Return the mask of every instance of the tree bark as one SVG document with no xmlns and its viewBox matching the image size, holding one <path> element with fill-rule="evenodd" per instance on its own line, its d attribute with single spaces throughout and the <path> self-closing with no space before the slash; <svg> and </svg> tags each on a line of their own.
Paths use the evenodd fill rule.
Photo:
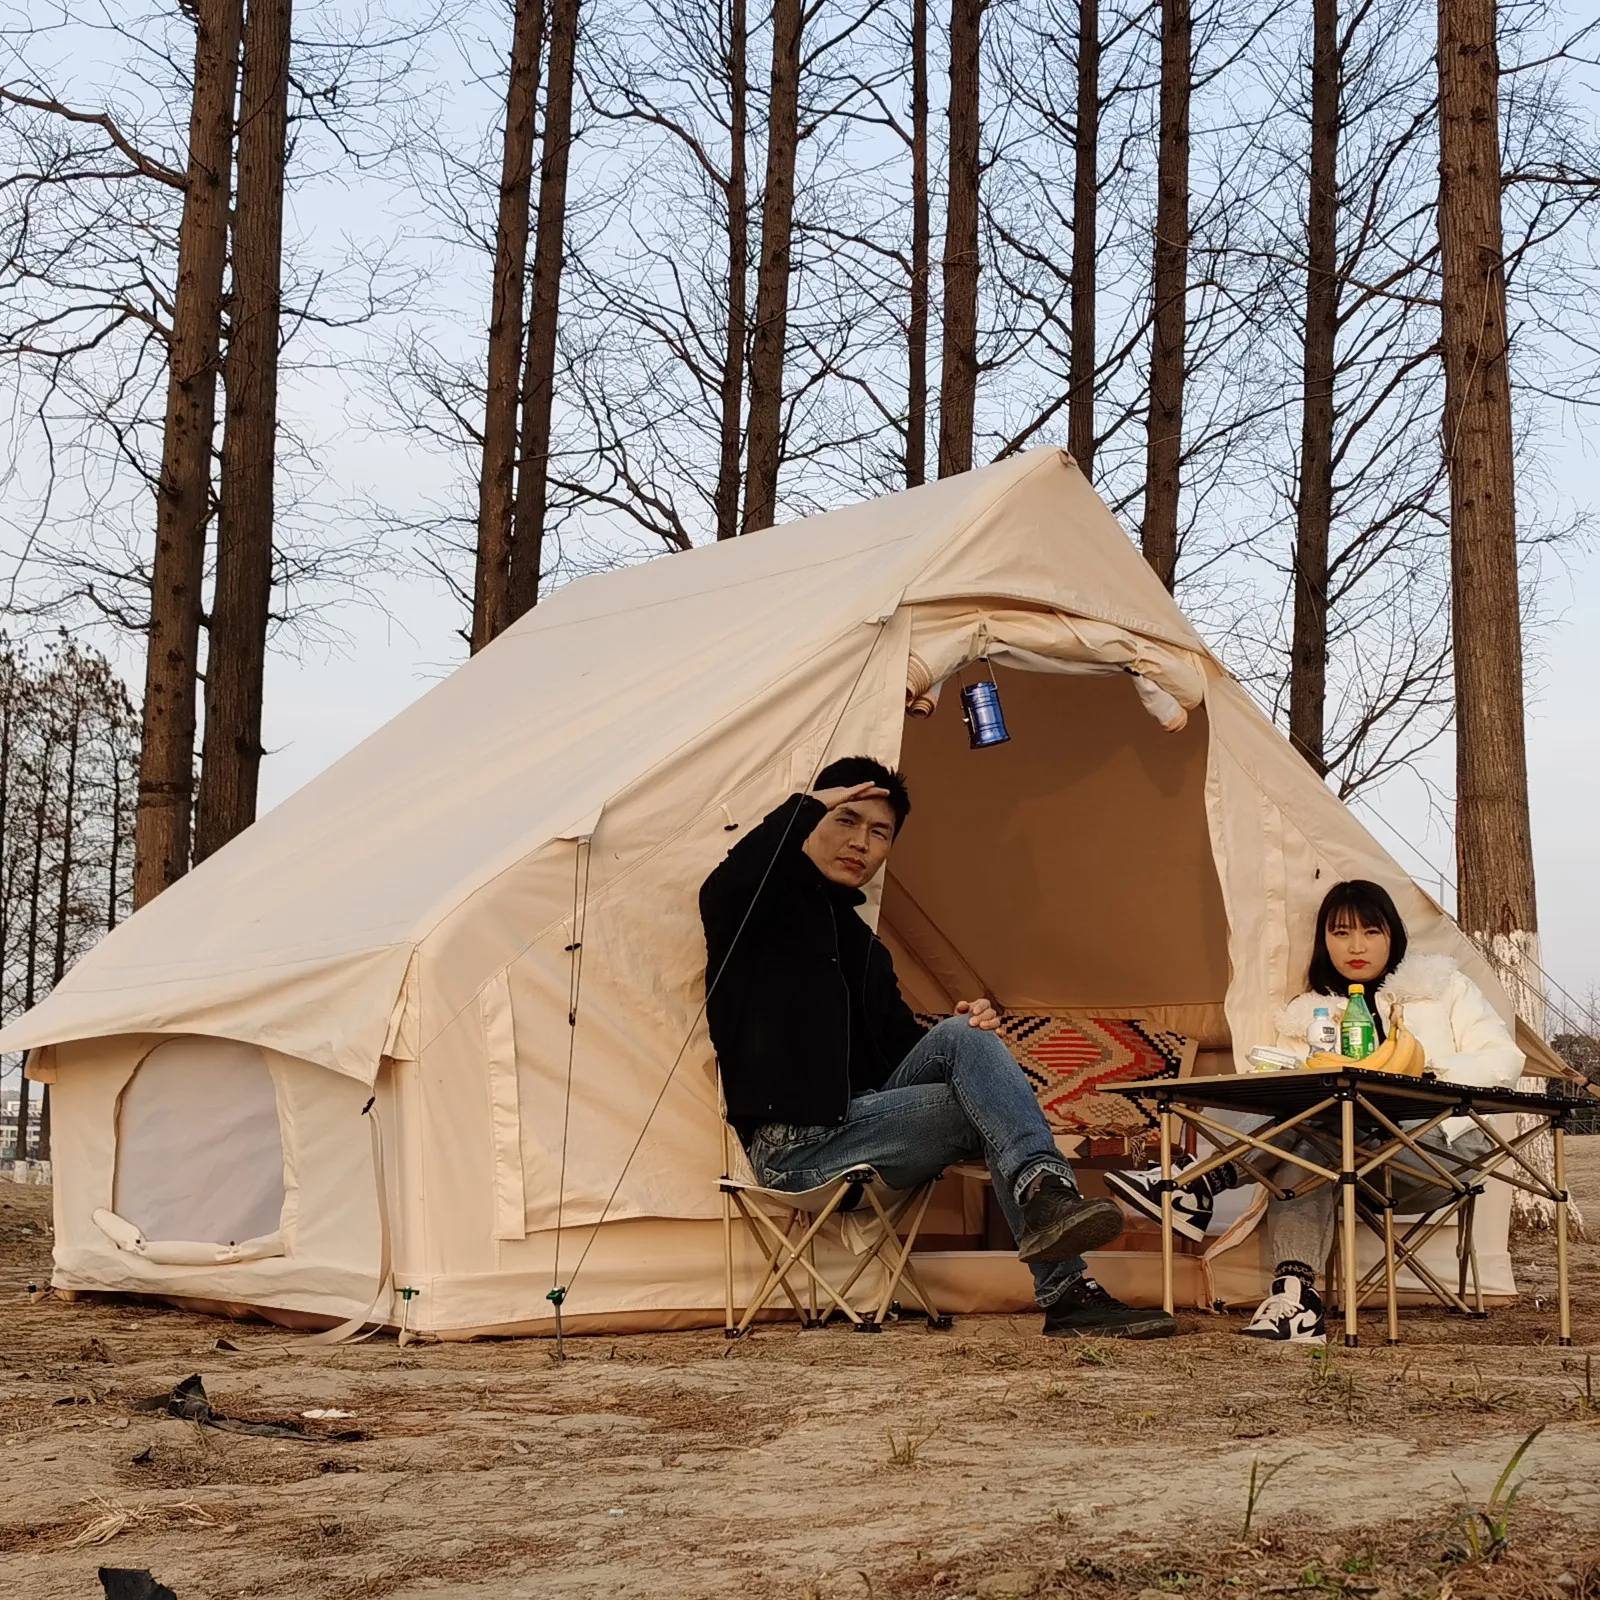
<svg viewBox="0 0 1600 1600">
<path fill-rule="evenodd" d="M 1153 316 L 1147 444 L 1146 491 L 1141 543 L 1144 555 L 1169 591 L 1176 580 L 1185 362 L 1187 267 L 1188 263 L 1191 58 L 1192 19 L 1189 0 L 1162 0 L 1157 210 L 1153 270 Z"/>
<path fill-rule="evenodd" d="M 580 0 L 552 0 L 549 62 L 541 159 L 538 222 L 534 253 L 526 362 L 522 398 L 523 413 L 514 514 L 511 577 L 512 621 L 537 604 L 548 501 L 548 476 L 560 295 L 565 249 L 565 229 L 576 53 L 580 19 Z"/>
<path fill-rule="evenodd" d="M 145 904 L 189 869 L 198 649 L 223 284 L 226 253 L 235 89 L 242 19 L 242 0 L 195 0 L 196 44 L 186 189 L 178 243 L 178 267 L 169 350 L 169 379 L 157 507 L 157 538 L 152 570 L 136 837 L 135 902 Z"/>
<path fill-rule="evenodd" d="M 1303 346 L 1302 442 L 1298 491 L 1290 696 L 1290 740 L 1320 776 L 1326 775 L 1325 726 L 1329 541 L 1332 518 L 1333 484 L 1335 348 L 1338 322 L 1337 181 L 1342 63 L 1338 40 L 1338 0 L 1313 0 L 1306 304 Z"/>
<path fill-rule="evenodd" d="M 752 340 L 744 533 L 771 526 L 775 519 L 782 437 L 782 405 L 797 154 L 801 49 L 804 12 L 802 0 L 774 0 L 767 153 L 755 329 Z"/>
<path fill-rule="evenodd" d="M 23 1002 L 24 1013 L 32 1008 L 38 999 L 40 924 L 43 882 L 44 845 L 49 807 L 54 744 L 54 739 L 47 735 L 40 749 L 39 788 L 35 806 L 28 901 L 28 924 Z M 19 1087 L 17 1155 L 20 1160 L 29 1158 L 30 1081 L 24 1071 Z"/>
<path fill-rule="evenodd" d="M 1450 485 L 1456 702 L 1458 891 L 1460 925 L 1477 936 L 1505 940 L 1535 934 L 1537 922 L 1527 791 L 1511 408 L 1502 249 L 1497 55 L 1494 0 L 1441 0 L 1439 15 L 1440 148 L 1440 232 L 1445 390 L 1444 440 Z"/>
<path fill-rule="evenodd" d="M 971 470 L 978 363 L 977 351 L 979 182 L 979 148 L 981 105 L 981 23 L 985 0 L 951 0 L 948 127 L 949 131 L 949 164 L 943 284 L 944 313 L 940 409 L 939 476 Z"/>
<path fill-rule="evenodd" d="M 51 990 L 61 983 L 67 969 L 67 941 L 72 882 L 75 865 L 75 839 L 79 756 L 85 708 L 75 693 L 70 703 L 71 720 L 67 741 L 67 757 L 62 812 L 61 854 L 57 887 Z M 38 1159 L 49 1160 L 51 1153 L 51 1097 L 48 1083 L 41 1086 L 40 1122 L 36 1153 Z"/>
<path fill-rule="evenodd" d="M 748 133 L 747 49 L 748 37 L 746 0 L 730 0 L 728 52 L 730 91 L 730 156 L 727 189 L 727 243 L 728 311 L 719 401 L 720 409 L 719 471 L 714 498 L 716 536 L 720 541 L 739 534 L 744 385 L 747 336 L 748 209 L 747 139 Z"/>
<path fill-rule="evenodd" d="M 1099 92 L 1100 50 L 1098 0 L 1079 0 L 1077 95 L 1075 125 L 1072 274 L 1071 278 L 1068 433 L 1068 450 L 1086 476 L 1092 476 L 1095 441 L 1095 381 L 1097 361 L 1096 327 Z"/>
<path fill-rule="evenodd" d="M 255 818 L 262 747 L 263 680 L 272 586 L 282 243 L 292 0 L 250 0 L 244 27 L 229 332 L 224 368 L 225 410 L 214 592 L 206 670 L 203 758 L 195 827 L 194 860 L 201 861 L 251 824 Z"/>
<path fill-rule="evenodd" d="M 476 653 L 511 621 L 512 516 L 527 265 L 535 126 L 543 42 L 544 0 L 517 0 L 513 21 L 488 338 L 485 417 L 480 481 L 474 600 L 470 647 Z"/>
<path fill-rule="evenodd" d="M 929 94 L 927 39 L 927 0 L 911 0 L 912 132 L 912 246 L 909 309 L 907 332 L 908 374 L 905 473 L 907 487 L 921 485 L 926 479 L 927 375 L 931 233 L 931 213 L 928 158 Z"/>
<path fill-rule="evenodd" d="M 1445 384 L 1444 443 L 1450 490 L 1457 775 L 1456 826 L 1459 925 L 1488 951 L 1523 1019 L 1542 1033 L 1544 1009 L 1527 785 L 1513 443 L 1503 256 L 1496 19 L 1495 0 L 1440 0 L 1438 15 L 1440 142 L 1439 225 Z M 1545 1227 L 1553 1220 L 1553 1203 L 1519 1193 L 1513 1197 L 1513 1220 Z M 1554 1176 L 1548 1139 L 1529 1146 L 1528 1158 Z"/>
</svg>

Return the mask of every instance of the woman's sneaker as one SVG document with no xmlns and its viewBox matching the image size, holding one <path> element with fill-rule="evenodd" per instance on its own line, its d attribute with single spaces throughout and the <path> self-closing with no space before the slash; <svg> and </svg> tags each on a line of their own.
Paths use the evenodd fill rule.
<svg viewBox="0 0 1600 1600">
<path fill-rule="evenodd" d="M 1327 1344 L 1324 1305 L 1314 1286 L 1314 1274 L 1302 1263 L 1286 1262 L 1279 1265 L 1269 1295 L 1258 1308 L 1250 1324 L 1240 1331 L 1243 1336 L 1268 1342 L 1291 1343 L 1321 1346 Z"/>
<path fill-rule="evenodd" d="M 1105 1174 L 1105 1184 L 1115 1197 L 1158 1225 L 1162 1220 L 1160 1167 L 1132 1171 L 1113 1171 Z M 1175 1188 L 1172 1192 L 1172 1215 L 1174 1231 L 1197 1243 L 1204 1240 L 1213 1216 L 1214 1202 L 1210 1174 L 1196 1186 Z M 1182 1155 L 1173 1158 L 1174 1177 L 1195 1162 L 1194 1156 Z M 1225 1182 L 1219 1187 L 1233 1187 L 1232 1183 Z"/>
<path fill-rule="evenodd" d="M 1043 1336 L 1058 1338 L 1114 1338 L 1143 1339 L 1173 1336 L 1177 1332 L 1175 1319 L 1160 1309 L 1133 1308 L 1118 1302 L 1092 1277 L 1084 1275 L 1073 1282 L 1057 1302 L 1046 1309 Z"/>
</svg>

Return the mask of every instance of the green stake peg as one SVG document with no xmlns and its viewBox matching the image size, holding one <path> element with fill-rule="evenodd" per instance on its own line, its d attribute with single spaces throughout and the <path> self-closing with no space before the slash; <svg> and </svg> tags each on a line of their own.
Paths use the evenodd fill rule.
<svg viewBox="0 0 1600 1600">
<path fill-rule="evenodd" d="M 566 1287 L 558 1285 L 548 1292 L 546 1297 L 554 1307 L 556 1330 L 557 1359 L 564 1361 L 565 1357 L 562 1317 L 562 1306 L 567 1293 Z"/>
</svg>

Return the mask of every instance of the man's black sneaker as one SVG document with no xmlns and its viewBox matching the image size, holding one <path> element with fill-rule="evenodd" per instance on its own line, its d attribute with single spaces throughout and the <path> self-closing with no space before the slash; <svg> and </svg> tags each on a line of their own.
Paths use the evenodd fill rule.
<svg viewBox="0 0 1600 1600">
<path fill-rule="evenodd" d="M 1297 1263 L 1281 1263 L 1272 1285 L 1272 1291 L 1259 1307 L 1249 1325 L 1240 1331 L 1243 1336 L 1267 1342 L 1326 1346 L 1326 1326 L 1323 1302 L 1317 1293 L 1311 1273 Z"/>
<path fill-rule="evenodd" d="M 1160 1308 L 1149 1309 L 1129 1307 L 1116 1300 L 1092 1277 L 1085 1275 L 1074 1282 L 1057 1302 L 1046 1309 L 1043 1335 L 1055 1338 L 1108 1338 L 1149 1339 L 1175 1336 L 1176 1320 Z"/>
<path fill-rule="evenodd" d="M 1018 1243 L 1020 1259 L 1029 1264 L 1067 1261 L 1109 1243 L 1122 1233 L 1125 1221 L 1116 1204 L 1108 1199 L 1086 1200 L 1073 1185 L 1054 1173 L 1047 1173 L 1040 1179 L 1022 1206 L 1022 1233 Z"/>
</svg>

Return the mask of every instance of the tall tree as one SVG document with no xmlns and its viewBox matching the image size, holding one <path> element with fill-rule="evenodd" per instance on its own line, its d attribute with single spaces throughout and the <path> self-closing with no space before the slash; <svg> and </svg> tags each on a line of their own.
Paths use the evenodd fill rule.
<svg viewBox="0 0 1600 1600">
<path fill-rule="evenodd" d="M 1327 770 L 1324 739 L 1328 638 L 1329 541 L 1333 510 L 1335 352 L 1338 328 L 1338 168 L 1341 62 L 1337 0 L 1313 0 L 1306 278 L 1303 342 L 1300 470 L 1297 503 L 1289 723 L 1290 739 L 1321 777 Z"/>
<path fill-rule="evenodd" d="M 951 0 L 948 123 L 948 181 L 943 279 L 944 316 L 941 379 L 939 469 L 940 477 L 971 470 L 978 366 L 977 333 L 979 290 L 979 206 L 981 103 L 981 30 L 987 0 Z"/>
<path fill-rule="evenodd" d="M 1456 696 L 1458 921 L 1523 982 L 1518 1007 L 1537 1022 L 1537 916 L 1527 788 L 1510 381 L 1502 227 L 1498 47 L 1495 0 L 1440 0 L 1438 15 L 1440 158 L 1439 240 L 1442 283 L 1442 346 L 1445 376 L 1444 443 L 1450 486 L 1454 655 Z"/>
<path fill-rule="evenodd" d="M 1075 117 L 1068 424 L 1068 449 L 1086 476 L 1092 476 L 1095 441 L 1095 388 L 1097 353 L 1096 292 L 1099 175 L 1098 171 L 1100 26 L 1098 0 L 1078 0 L 1076 113 Z"/>
<path fill-rule="evenodd" d="M 748 336 L 747 289 L 749 239 L 747 153 L 748 127 L 748 32 L 746 0 L 728 0 L 727 67 L 729 86 L 729 164 L 725 186 L 726 198 L 727 312 L 719 390 L 719 452 L 714 507 L 716 537 L 720 540 L 736 536 L 740 531 L 739 517 L 746 354 Z"/>
<path fill-rule="evenodd" d="M 929 84 L 926 0 L 911 0 L 910 48 L 912 77 L 911 132 L 912 182 L 912 243 L 907 341 L 907 411 L 905 457 L 905 480 L 908 488 L 922 484 L 926 476 L 931 215 L 928 148 L 929 122 Z"/>
<path fill-rule="evenodd" d="M 1145 557 L 1169 591 L 1176 581 L 1186 359 L 1189 223 L 1192 24 L 1190 0 L 1161 0 L 1161 55 L 1157 173 L 1158 188 L 1152 278 L 1152 327 L 1146 455 L 1146 480 L 1141 542 Z"/>
<path fill-rule="evenodd" d="M 169 371 L 162 461 L 157 496 L 157 537 L 151 579 L 136 843 L 134 903 L 145 904 L 189 869 L 202 580 L 211 494 L 211 458 L 228 223 L 234 107 L 242 22 L 242 0 L 194 0 L 196 36 L 187 169 L 169 347 Z"/>
<path fill-rule="evenodd" d="M 531 185 L 544 23 L 544 0 L 517 0 L 513 17 L 488 338 L 486 396 L 480 480 L 471 648 L 475 653 L 501 632 L 511 619 L 512 521 L 520 375 L 522 367 L 527 250 L 530 228 Z"/>
<path fill-rule="evenodd" d="M 523 411 L 514 512 L 511 578 L 511 620 L 521 616 L 538 601 L 549 494 L 549 464 L 561 287 L 566 249 L 566 220 L 573 103 L 581 0 L 552 0 L 548 75 L 541 160 L 537 234 L 534 250 L 526 360 L 522 396 Z"/>
<path fill-rule="evenodd" d="M 225 420 L 221 459 L 215 578 L 205 677 L 205 727 L 193 854 L 198 863 L 243 830 L 255 819 L 261 756 L 264 670 L 272 592 L 284 189 L 287 152 L 292 0 L 249 0 L 244 29 L 227 347 L 224 362 Z"/>
<path fill-rule="evenodd" d="M 775 519 L 782 440 L 782 415 L 799 122 L 799 100 L 805 8 L 802 0 L 773 0 L 773 38 L 768 111 L 767 151 L 755 327 L 751 347 L 746 492 L 743 532 L 770 527 Z"/>
</svg>

